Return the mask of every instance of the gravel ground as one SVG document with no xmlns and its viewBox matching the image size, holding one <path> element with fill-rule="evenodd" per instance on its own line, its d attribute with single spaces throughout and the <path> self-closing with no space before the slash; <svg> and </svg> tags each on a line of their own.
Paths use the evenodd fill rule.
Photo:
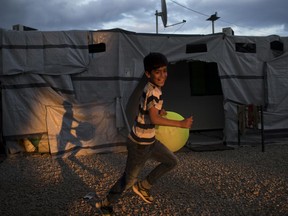
<svg viewBox="0 0 288 216">
<path fill-rule="evenodd" d="M 212 216 L 263 215 L 283 216 L 288 214 L 288 145 L 284 145 L 266 145 L 266 152 L 262 153 L 260 147 L 243 147 L 233 150 L 206 152 L 194 152 L 186 148 L 176 153 L 180 160 L 179 166 L 161 179 L 152 191 L 155 200 L 154 204 L 146 204 L 129 189 L 114 207 L 114 215 L 128 215 L 132 216 L 139 215 L 147 216 L 156 215 L 179 215 Z M 117 179 L 123 170 L 127 153 L 110 153 L 57 159 L 47 155 L 21 155 L 11 156 L 0 163 L 0 215 L 61 215 L 101 215 L 94 207 L 95 201 L 99 198 L 103 198 L 108 189 Z M 149 161 L 140 176 L 144 175 L 157 163 Z M 88 201 L 82 198 L 90 192 L 95 192 L 96 196 Z"/>
</svg>

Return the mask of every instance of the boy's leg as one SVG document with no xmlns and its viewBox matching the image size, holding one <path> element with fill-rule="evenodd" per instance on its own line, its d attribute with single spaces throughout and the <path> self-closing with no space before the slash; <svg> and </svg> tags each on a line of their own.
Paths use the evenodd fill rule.
<svg viewBox="0 0 288 216">
<path fill-rule="evenodd" d="M 175 154 L 168 149 L 165 145 L 160 142 L 161 141 L 156 140 L 156 141 L 153 148 L 152 155 L 151 155 L 153 159 L 159 162 L 160 162 L 160 164 L 152 170 L 146 178 L 147 181 L 151 186 L 156 183 L 157 180 L 165 174 L 167 173 L 177 166 L 178 162 L 178 159 Z"/>
<path fill-rule="evenodd" d="M 161 143 L 157 140 L 153 145 L 151 156 L 154 159 L 160 162 L 160 163 L 156 168 L 152 170 L 148 176 L 143 181 L 139 182 L 133 186 L 133 191 L 141 197 L 144 201 L 148 203 L 152 203 L 153 201 L 153 197 L 151 196 L 149 191 L 154 183 L 162 176 L 171 170 L 177 165 L 178 161 L 177 157 L 166 147 Z"/>
<path fill-rule="evenodd" d="M 151 147 L 148 145 L 140 145 L 129 141 L 127 144 L 127 148 L 128 152 L 127 157 L 125 170 L 123 174 L 113 186 L 110 190 L 106 198 L 104 200 L 100 201 L 107 206 L 108 206 L 117 201 L 125 190 L 131 187 L 135 182 L 141 169 L 142 169 L 145 164 L 151 153 Z M 96 202 L 96 206 L 97 208 L 97 204 Z"/>
</svg>

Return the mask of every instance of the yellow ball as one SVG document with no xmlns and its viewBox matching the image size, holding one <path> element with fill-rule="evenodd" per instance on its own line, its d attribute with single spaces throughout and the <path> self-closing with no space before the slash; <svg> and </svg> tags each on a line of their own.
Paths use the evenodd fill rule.
<svg viewBox="0 0 288 216">
<path fill-rule="evenodd" d="M 175 152 L 182 148 L 186 143 L 189 137 L 189 129 L 187 128 L 183 128 L 167 126 L 156 126 L 156 139 L 157 139 L 163 143 L 167 148 L 173 152 Z M 167 115 L 162 117 L 173 120 L 183 120 L 184 118 L 179 114 L 174 112 L 168 111 L 167 110 Z"/>
</svg>

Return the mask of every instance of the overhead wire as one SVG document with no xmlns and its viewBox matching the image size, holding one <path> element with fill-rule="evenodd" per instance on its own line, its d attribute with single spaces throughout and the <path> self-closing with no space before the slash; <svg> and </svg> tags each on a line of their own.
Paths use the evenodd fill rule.
<svg viewBox="0 0 288 216">
<path fill-rule="evenodd" d="M 188 7 L 173 0 L 169 0 L 175 4 L 177 4 L 177 5 L 193 12 L 201 15 L 206 17 L 210 17 L 212 15 L 208 15 L 198 11 L 192 9 Z M 222 18 L 221 20 L 218 20 L 222 22 L 223 22 L 237 26 L 236 24 L 229 22 L 225 21 L 224 22 Z M 239 27 L 241 27 L 240 25 Z"/>
<path fill-rule="evenodd" d="M 186 9 L 196 13 L 204 16 L 209 17 L 209 15 L 207 15 L 201 12 L 194 10 L 190 8 L 188 8 L 188 7 L 173 0 L 169 0 L 175 4 L 177 4 L 177 5 L 182 7 Z"/>
<path fill-rule="evenodd" d="M 173 33 L 174 34 L 182 28 L 186 22 L 185 22 L 181 24 L 181 26 L 176 29 Z"/>
<path fill-rule="evenodd" d="M 190 8 L 174 0 L 169 0 L 173 3 L 188 10 L 201 15 L 206 17 L 210 17 L 212 15 L 208 15 L 198 11 Z M 253 30 L 253 28 L 252 28 L 241 26 L 237 24 L 235 24 L 231 22 L 226 21 L 222 19 L 218 21 L 232 25 L 236 27 L 244 28 Z M 260 31 L 258 29 L 259 33 Z M 265 33 L 263 32 L 261 32 L 261 33 Z"/>
</svg>

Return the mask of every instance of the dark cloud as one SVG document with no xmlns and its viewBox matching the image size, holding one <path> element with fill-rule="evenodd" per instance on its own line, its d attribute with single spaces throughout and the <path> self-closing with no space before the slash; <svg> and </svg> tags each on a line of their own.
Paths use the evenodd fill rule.
<svg viewBox="0 0 288 216">
<path fill-rule="evenodd" d="M 288 7 L 288 1 L 284 0 L 278 0 L 274 1 L 266 0 L 239 0 L 233 1 L 225 0 L 218 0 L 212 1 L 203 1 L 195 6 L 192 2 L 187 4 L 189 8 L 192 8 L 202 13 L 207 15 L 211 15 L 217 11 L 220 18 L 217 22 L 218 26 L 224 27 L 230 24 L 231 26 L 257 30 L 257 29 L 266 28 L 272 27 L 276 25 L 283 25 L 287 27 L 288 14 L 286 11 Z M 196 13 L 191 12 L 191 16 L 193 14 L 199 18 L 193 23 L 197 25 L 198 20 L 202 24 L 201 19 L 205 20 L 206 17 L 200 15 Z"/>
<path fill-rule="evenodd" d="M 21 24 L 42 30 L 69 30 L 73 29 L 86 30 L 90 30 L 103 29 L 108 27 L 119 28 L 123 28 L 127 30 L 139 32 L 155 32 L 155 10 L 161 11 L 161 0 L 147 0 L 143 1 L 127 0 L 91 0 L 89 1 L 79 0 L 2 0 L 0 10 L 0 28 L 11 29 L 12 25 L 17 24 Z M 211 23 L 205 20 L 217 11 L 220 18 L 215 24 L 216 32 L 221 31 L 223 27 L 231 26 L 233 28 L 249 34 L 273 34 L 275 30 L 274 34 L 287 35 L 287 24 L 288 16 L 286 10 L 288 7 L 288 1 L 284 0 L 237 0 L 233 1 L 227 0 L 166 0 L 168 13 L 168 24 L 174 24 L 186 20 L 186 24 L 181 24 L 168 28 L 164 29 L 159 16 L 159 31 L 166 33 L 174 32 L 179 33 L 202 34 L 211 33 Z"/>
<path fill-rule="evenodd" d="M 151 1 L 145 1 L 141 2 L 133 1 L 126 1 L 108 0 L 90 1 L 90 2 L 81 4 L 81 1 L 61 0 L 63 1 L 55 0 L 46 1 L 40 0 L 4 0 L 4 1 L 0 9 L 0 27 L 10 29 L 13 24 L 22 24 L 44 30 L 55 30 L 76 29 L 99 28 L 103 27 L 105 22 L 115 22 L 123 19 L 125 13 L 132 13 L 142 8 L 148 7 L 151 3 Z"/>
</svg>

